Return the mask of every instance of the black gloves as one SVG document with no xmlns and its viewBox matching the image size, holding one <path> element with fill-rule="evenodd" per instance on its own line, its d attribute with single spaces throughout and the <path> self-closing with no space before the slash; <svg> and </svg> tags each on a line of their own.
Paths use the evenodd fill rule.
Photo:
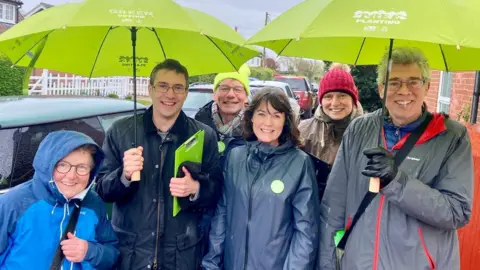
<svg viewBox="0 0 480 270">
<path fill-rule="evenodd" d="M 363 153 L 369 160 L 366 167 L 362 172 L 363 175 L 370 177 L 375 177 L 380 178 L 382 188 L 386 186 L 397 176 L 398 170 L 397 166 L 395 165 L 395 161 L 393 155 L 384 148 L 381 147 L 365 149 Z"/>
</svg>

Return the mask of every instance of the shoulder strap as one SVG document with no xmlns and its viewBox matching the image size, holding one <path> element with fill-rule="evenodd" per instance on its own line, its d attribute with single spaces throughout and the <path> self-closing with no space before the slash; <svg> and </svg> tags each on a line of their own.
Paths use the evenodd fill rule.
<svg viewBox="0 0 480 270">
<path fill-rule="evenodd" d="M 411 132 L 407 139 L 405 143 L 395 155 L 394 157 L 396 166 L 400 166 L 403 161 L 419 139 L 426 129 L 428 125 L 431 121 L 433 117 L 432 113 L 427 113 L 425 120 L 415 129 Z M 353 219 L 350 227 L 346 230 L 344 235 L 339 243 L 337 247 L 341 249 L 344 249 L 349 236 L 353 228 L 364 212 L 368 206 L 373 200 L 376 197 L 377 193 L 373 193 L 368 191 L 365 195 L 361 202 L 359 207 Z"/>
<path fill-rule="evenodd" d="M 50 270 L 57 270 L 61 269 L 61 267 L 63 260 L 65 256 L 63 253 L 60 243 L 62 241 L 66 239 L 67 239 L 67 233 L 69 232 L 74 233 L 75 228 L 77 223 L 80 211 L 81 205 L 81 200 L 78 204 L 78 207 L 74 207 L 71 217 L 65 231 L 64 232 L 57 248 L 51 265 Z"/>
</svg>

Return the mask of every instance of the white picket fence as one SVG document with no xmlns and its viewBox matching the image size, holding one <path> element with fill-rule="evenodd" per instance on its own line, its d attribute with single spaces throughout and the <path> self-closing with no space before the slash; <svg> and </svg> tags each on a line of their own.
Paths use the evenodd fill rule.
<svg viewBox="0 0 480 270">
<path fill-rule="evenodd" d="M 117 94 L 121 99 L 133 94 L 133 77 L 106 77 L 92 78 L 90 79 L 85 77 L 68 75 L 53 75 L 47 70 L 43 70 L 42 76 L 31 76 L 29 86 L 29 95 L 57 95 L 80 96 L 107 96 L 111 94 Z M 148 90 L 149 78 L 143 77 L 137 77 L 137 96 L 148 96 Z"/>
</svg>

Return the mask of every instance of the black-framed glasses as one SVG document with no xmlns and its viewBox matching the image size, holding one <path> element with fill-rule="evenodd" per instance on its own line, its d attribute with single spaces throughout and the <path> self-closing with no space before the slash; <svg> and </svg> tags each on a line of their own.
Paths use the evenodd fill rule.
<svg viewBox="0 0 480 270">
<path fill-rule="evenodd" d="M 172 89 L 173 92 L 177 94 L 181 94 L 185 93 L 186 89 L 187 88 L 183 85 L 179 84 L 175 84 L 171 86 L 167 83 L 158 83 L 158 84 L 154 86 L 154 88 L 155 92 L 164 93 L 168 92 L 169 89 Z"/>
<path fill-rule="evenodd" d="M 391 92 L 395 92 L 401 89 L 402 85 L 405 84 L 408 89 L 412 91 L 420 90 L 424 85 L 426 81 L 426 80 L 419 78 L 413 78 L 405 80 L 393 79 L 388 81 L 388 87 L 387 91 Z"/>
<path fill-rule="evenodd" d="M 232 91 L 236 94 L 238 94 L 246 92 L 245 88 L 240 86 L 236 86 L 232 87 L 227 85 L 219 85 L 217 89 L 218 91 L 222 93 L 227 93 L 231 91 L 229 90 L 234 90 Z"/>
<path fill-rule="evenodd" d="M 88 175 L 90 172 L 92 168 L 89 166 L 85 164 L 73 165 L 65 161 L 61 161 L 56 165 L 55 170 L 58 172 L 62 174 L 67 174 L 73 168 L 71 167 L 75 167 L 75 171 L 77 175 L 82 176 Z"/>
</svg>

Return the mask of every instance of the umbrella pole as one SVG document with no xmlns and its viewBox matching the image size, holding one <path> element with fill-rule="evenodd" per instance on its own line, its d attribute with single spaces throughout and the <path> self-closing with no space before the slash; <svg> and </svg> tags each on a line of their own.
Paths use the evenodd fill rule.
<svg viewBox="0 0 480 270">
<path fill-rule="evenodd" d="M 134 123 L 133 127 L 134 137 L 134 147 L 137 147 L 138 140 L 137 139 L 137 83 L 136 76 L 137 78 L 136 71 L 136 48 L 137 30 L 139 30 L 135 27 L 132 27 L 131 30 L 132 51 L 133 61 L 133 92 L 134 114 Z M 140 179 L 140 171 L 137 171 L 133 173 L 131 177 L 131 181 L 139 181 Z"/>
<path fill-rule="evenodd" d="M 383 125 L 384 117 L 386 113 L 386 104 L 388 85 L 389 78 L 392 66 L 392 61 L 391 56 L 392 58 L 393 43 L 393 39 L 390 39 L 388 57 L 388 65 L 384 82 L 384 86 L 382 103 L 382 107 L 380 121 L 380 127 L 384 126 Z M 370 179 L 369 190 L 370 192 L 377 193 L 380 191 L 380 179 L 378 178 L 371 177 Z M 384 129 L 380 128 L 379 137 L 379 146 L 383 148 L 383 130 Z"/>
</svg>

